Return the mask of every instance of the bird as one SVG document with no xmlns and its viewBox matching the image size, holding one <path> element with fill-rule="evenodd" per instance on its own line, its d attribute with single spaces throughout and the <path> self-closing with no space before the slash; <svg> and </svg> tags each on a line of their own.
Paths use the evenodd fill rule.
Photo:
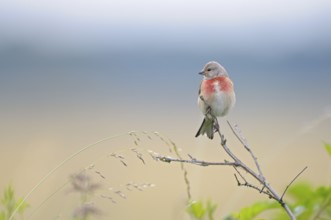
<svg viewBox="0 0 331 220">
<path fill-rule="evenodd" d="M 217 117 L 221 117 L 227 115 L 234 105 L 236 100 L 233 83 L 230 78 L 226 70 L 222 65 L 215 61 L 211 61 L 207 63 L 199 74 L 203 76 L 202 81 L 200 85 L 198 99 L 198 105 L 203 114 L 205 115 L 202 123 L 195 137 L 206 134 L 209 139 L 213 139 L 214 133 L 218 131 Z"/>
</svg>

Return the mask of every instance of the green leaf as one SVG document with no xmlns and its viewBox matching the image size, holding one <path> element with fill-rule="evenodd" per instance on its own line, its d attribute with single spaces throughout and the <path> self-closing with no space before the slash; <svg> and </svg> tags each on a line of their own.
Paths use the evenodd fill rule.
<svg viewBox="0 0 331 220">
<path fill-rule="evenodd" d="M 214 214 L 217 208 L 217 204 L 215 204 L 210 200 L 208 200 L 207 203 L 206 210 L 208 215 L 208 219 L 210 220 L 214 220 Z"/>
<path fill-rule="evenodd" d="M 267 201 L 263 201 L 265 202 L 258 202 L 248 207 L 246 207 L 240 210 L 239 213 L 236 213 L 232 215 L 235 219 L 246 220 L 251 220 L 256 217 L 263 212 L 272 209 L 279 208 L 280 206 L 277 202 L 271 201 L 273 202 Z"/>
<path fill-rule="evenodd" d="M 5 220 L 5 214 L 6 213 L 2 212 L 0 214 L 0 220 Z"/>
<path fill-rule="evenodd" d="M 188 206 L 187 211 L 194 219 L 202 220 L 203 219 L 207 219 L 208 216 L 208 220 L 214 220 L 214 214 L 217 208 L 217 204 L 215 204 L 210 200 L 206 201 L 208 202 L 198 201 L 191 201 Z"/>
<path fill-rule="evenodd" d="M 194 201 L 190 202 L 188 207 L 187 210 L 189 214 L 190 214 L 197 219 L 201 220 L 206 213 L 206 209 L 204 209 L 202 201 Z"/>
<path fill-rule="evenodd" d="M 16 207 L 20 206 L 18 210 L 18 213 L 23 214 L 25 212 L 26 208 L 30 207 L 29 206 L 29 204 L 24 201 L 23 202 L 23 198 L 19 198 L 16 202 L 15 207 Z"/>
<path fill-rule="evenodd" d="M 1 200 L 3 205 L 5 208 L 8 214 L 11 215 L 11 214 L 14 210 L 15 209 L 15 205 L 14 190 L 10 184 L 7 188 L 5 188 L 2 200 Z"/>
<path fill-rule="evenodd" d="M 4 191 L 3 198 L 1 200 L 3 205 L 5 206 L 9 206 L 12 205 L 12 202 L 14 198 L 14 191 L 11 185 L 10 184 L 7 188 L 6 187 Z"/>
<path fill-rule="evenodd" d="M 327 187 L 323 186 L 321 186 L 317 188 L 315 192 L 315 196 L 320 197 L 322 199 L 330 198 L 331 196 L 331 186 Z"/>
<path fill-rule="evenodd" d="M 330 157 L 331 157 L 331 145 L 327 143 L 324 143 L 324 146 Z"/>
<path fill-rule="evenodd" d="M 25 202 L 24 203 L 22 198 L 21 198 L 16 201 L 15 197 L 15 193 L 14 188 L 10 185 L 4 189 L 3 194 L 3 198 L 1 198 L 1 202 L 3 206 L 3 212 L 0 213 L 0 220 L 4 220 L 9 218 L 13 213 L 14 210 L 21 204 L 20 208 L 18 209 L 18 213 L 22 215 L 22 217 L 25 210 L 29 205 Z"/>
<path fill-rule="evenodd" d="M 313 193 L 313 189 L 311 185 L 308 183 L 299 183 L 294 185 L 289 188 L 288 193 L 289 194 L 297 200 L 300 201 L 306 200 L 307 198 L 311 197 Z"/>
</svg>

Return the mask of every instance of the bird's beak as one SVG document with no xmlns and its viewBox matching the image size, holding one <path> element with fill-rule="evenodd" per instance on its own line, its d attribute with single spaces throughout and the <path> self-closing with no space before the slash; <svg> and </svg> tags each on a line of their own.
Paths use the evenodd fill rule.
<svg viewBox="0 0 331 220">
<path fill-rule="evenodd" d="M 204 75 L 204 71 L 202 71 L 197 74 Z"/>
</svg>

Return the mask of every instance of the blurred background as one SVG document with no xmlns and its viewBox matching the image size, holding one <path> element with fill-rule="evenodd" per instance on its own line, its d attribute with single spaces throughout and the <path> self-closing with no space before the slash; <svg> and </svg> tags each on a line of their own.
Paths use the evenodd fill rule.
<svg viewBox="0 0 331 220">
<path fill-rule="evenodd" d="M 221 63 L 227 70 L 234 83 L 237 96 L 237 105 L 230 115 L 221 120 L 221 128 L 228 139 L 228 144 L 236 153 L 249 161 L 249 157 L 224 122 L 228 120 L 239 125 L 259 160 L 266 176 L 277 191 L 282 192 L 288 182 L 306 165 L 309 169 L 299 178 L 316 184 L 330 184 L 330 162 L 323 148 L 323 142 L 331 142 L 331 2 L 326 0 L 258 1 L 154 1 L 145 0 L 105 1 L 72 0 L 42 1 L 38 0 L 24 1 L 13 0 L 0 2 L 0 151 L 1 171 L 0 190 L 11 182 L 18 195 L 26 195 L 40 179 L 67 157 L 82 148 L 103 138 L 135 130 L 146 131 L 157 131 L 170 138 L 181 148 L 184 156 L 187 152 L 199 159 L 218 161 L 223 161 L 226 156 L 220 148 L 218 139 L 211 141 L 204 137 L 194 138 L 203 117 L 196 104 L 201 77 L 197 74 L 208 61 L 215 60 Z M 87 153 L 79 155 L 67 165 L 59 170 L 29 198 L 30 212 L 34 209 L 68 179 L 69 175 L 95 162 L 100 170 L 114 176 L 111 181 L 94 178 L 105 186 L 111 184 L 119 186 L 129 181 L 151 182 L 156 186 L 143 193 L 132 193 L 115 205 L 98 198 L 96 203 L 104 207 L 104 219 L 156 219 L 187 219 L 185 212 L 186 191 L 182 173 L 178 165 L 159 164 L 151 160 L 143 167 L 136 158 L 129 159 L 140 165 L 124 167 L 122 163 L 112 163 L 106 160 L 108 153 L 129 150 L 133 145 L 130 136 L 122 136 L 94 147 Z M 213 168 L 188 166 L 193 198 L 212 199 L 220 205 L 219 215 L 223 216 L 264 197 L 250 190 L 237 187 L 233 175 L 233 170 L 226 167 Z M 56 193 L 58 198 L 48 201 L 32 215 L 30 219 L 68 218 L 75 205 L 75 197 L 69 206 L 65 203 L 67 190 Z M 161 140 L 146 141 L 143 148 L 166 154 Z"/>
</svg>

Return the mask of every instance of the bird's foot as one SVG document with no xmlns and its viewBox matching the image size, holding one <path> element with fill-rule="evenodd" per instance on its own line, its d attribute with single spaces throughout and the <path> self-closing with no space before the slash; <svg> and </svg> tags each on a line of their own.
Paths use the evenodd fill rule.
<svg viewBox="0 0 331 220">
<path fill-rule="evenodd" d="M 220 127 L 216 120 L 215 120 L 213 125 L 214 129 L 214 133 L 219 132 Z"/>
<path fill-rule="evenodd" d="M 206 114 L 211 114 L 211 107 L 209 105 L 206 109 Z"/>
</svg>

